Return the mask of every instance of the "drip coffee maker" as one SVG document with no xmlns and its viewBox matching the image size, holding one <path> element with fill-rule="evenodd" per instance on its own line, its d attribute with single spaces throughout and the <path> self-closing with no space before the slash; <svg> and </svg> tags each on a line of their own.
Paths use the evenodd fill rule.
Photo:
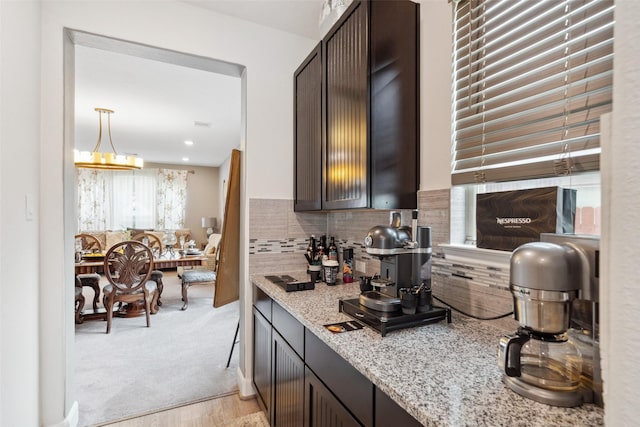
<svg viewBox="0 0 640 427">
<path fill-rule="evenodd" d="M 499 365 L 504 372 L 504 382 L 516 393 L 539 402 L 556 406 L 571 407 L 590 402 L 602 405 L 602 385 L 599 366 L 598 325 L 598 271 L 599 241 L 598 237 L 554 234 L 541 234 L 541 241 L 523 244 L 514 251 L 511 258 L 510 287 L 514 304 L 514 315 L 520 326 L 515 334 L 502 337 L 499 344 Z"/>
</svg>

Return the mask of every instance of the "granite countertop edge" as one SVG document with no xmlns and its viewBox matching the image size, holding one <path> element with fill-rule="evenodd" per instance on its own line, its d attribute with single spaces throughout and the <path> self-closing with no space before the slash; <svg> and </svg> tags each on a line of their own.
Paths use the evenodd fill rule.
<svg viewBox="0 0 640 427">
<path fill-rule="evenodd" d="M 411 415 L 426 426 L 480 425 L 539 426 L 561 425 L 584 426 L 604 425 L 602 408 L 589 404 L 576 408 L 562 408 L 541 404 L 522 397 L 508 389 L 501 381 L 502 376 L 497 365 L 497 343 L 503 332 L 481 321 L 454 314 L 452 323 L 441 322 L 433 324 L 390 332 L 384 337 L 369 328 L 337 334 L 330 333 L 323 325 L 355 319 L 339 311 L 339 298 L 356 298 L 360 291 L 357 283 L 331 286 L 319 282 L 314 290 L 288 293 L 261 274 L 253 274 L 250 281 L 262 290 L 332 349 Z M 278 272 L 303 280 L 309 278 L 304 271 Z"/>
</svg>

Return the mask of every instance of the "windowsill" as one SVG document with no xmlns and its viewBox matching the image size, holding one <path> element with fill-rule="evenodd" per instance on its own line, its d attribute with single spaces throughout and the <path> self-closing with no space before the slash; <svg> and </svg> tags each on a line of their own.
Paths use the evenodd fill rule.
<svg viewBox="0 0 640 427">
<path fill-rule="evenodd" d="M 438 246 L 444 254 L 446 259 L 465 261 L 472 261 L 476 263 L 480 263 L 508 268 L 510 264 L 510 260 L 512 252 L 478 248 L 474 246 L 458 244 L 440 244 Z"/>
</svg>

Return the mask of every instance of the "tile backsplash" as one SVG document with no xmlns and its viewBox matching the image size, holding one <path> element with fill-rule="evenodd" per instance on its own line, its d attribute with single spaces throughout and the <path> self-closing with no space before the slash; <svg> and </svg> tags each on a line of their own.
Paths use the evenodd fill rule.
<svg viewBox="0 0 640 427">
<path fill-rule="evenodd" d="M 249 274 L 302 270 L 306 268 L 305 252 L 311 235 L 319 236 L 334 236 L 341 256 L 343 248 L 354 248 L 355 267 L 365 265 L 365 270 L 356 273 L 371 275 L 380 271 L 380 260 L 366 253 L 363 241 L 371 227 L 389 224 L 390 210 L 362 210 L 294 213 L 292 200 L 250 199 L 249 259 Z M 508 287 L 509 277 L 508 266 L 488 266 L 469 259 L 457 259 L 453 261 L 445 257 L 439 245 L 450 243 L 450 189 L 418 192 L 418 225 L 432 227 L 433 265 L 433 285 L 434 295 L 467 313 L 483 317 L 491 317 L 512 311 L 512 301 Z M 516 324 L 512 317 L 491 322 L 505 331 L 515 331 Z M 411 210 L 401 210 L 403 225 L 411 226 Z"/>
<path fill-rule="evenodd" d="M 311 235 L 319 236 L 325 234 L 327 229 L 327 214 L 323 212 L 297 213 L 293 211 L 293 200 L 269 199 L 251 199 L 249 207 L 250 211 L 249 228 L 249 274 L 282 271 L 304 270 L 306 266 L 306 260 L 304 256 L 308 244 L 308 240 Z"/>
</svg>

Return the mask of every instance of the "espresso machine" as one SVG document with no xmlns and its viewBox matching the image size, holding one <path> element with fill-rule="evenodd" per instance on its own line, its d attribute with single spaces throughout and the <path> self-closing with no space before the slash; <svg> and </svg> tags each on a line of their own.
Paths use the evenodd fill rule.
<svg viewBox="0 0 640 427">
<path fill-rule="evenodd" d="M 451 322 L 451 313 L 449 307 L 435 307 L 431 302 L 431 227 L 417 227 L 417 211 L 413 211 L 412 227 L 401 226 L 400 212 L 390 212 L 390 225 L 382 225 L 371 228 L 364 240 L 366 253 L 380 258 L 380 274 L 369 279 L 373 290 L 363 290 L 357 299 L 340 300 L 339 305 L 341 311 L 379 332 L 384 336 L 391 330 L 417 326 L 445 319 Z M 414 292 L 418 301 L 415 312 L 407 314 L 401 310 L 401 299 L 398 291 L 405 287 L 404 292 Z"/>
<path fill-rule="evenodd" d="M 503 371 L 505 384 L 516 393 L 536 401 L 554 406 L 573 407 L 587 402 L 603 406 L 599 348 L 598 296 L 599 292 L 599 238 L 595 236 L 570 235 L 543 233 L 540 241 L 524 244 L 515 249 L 511 257 L 510 268 L 510 285 L 514 306 L 514 316 L 520 326 L 515 334 L 502 337 L 499 344 L 499 366 Z"/>
<path fill-rule="evenodd" d="M 376 290 L 393 297 L 398 297 L 398 289 L 405 287 L 419 286 L 427 280 L 430 290 L 431 266 L 431 227 L 417 227 L 417 211 L 412 211 L 412 227 L 401 226 L 401 216 L 399 212 L 390 212 L 390 222 L 388 226 L 381 225 L 371 228 L 364 240 L 366 253 L 380 258 L 380 276 L 371 280 L 372 284 Z"/>
</svg>

